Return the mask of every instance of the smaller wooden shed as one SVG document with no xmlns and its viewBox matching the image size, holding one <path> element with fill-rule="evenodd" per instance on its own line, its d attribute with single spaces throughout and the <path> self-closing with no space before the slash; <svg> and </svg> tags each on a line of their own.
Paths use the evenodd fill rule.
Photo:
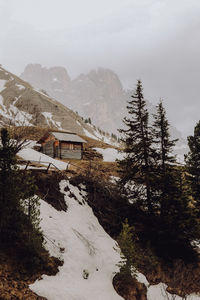
<svg viewBox="0 0 200 300">
<path fill-rule="evenodd" d="M 76 134 L 69 132 L 64 132 L 50 131 L 52 132 L 47 132 L 38 142 L 42 145 L 41 151 L 45 154 L 50 156 L 54 158 L 67 159 L 82 159 L 83 157 L 83 144 L 87 142 Z"/>
</svg>

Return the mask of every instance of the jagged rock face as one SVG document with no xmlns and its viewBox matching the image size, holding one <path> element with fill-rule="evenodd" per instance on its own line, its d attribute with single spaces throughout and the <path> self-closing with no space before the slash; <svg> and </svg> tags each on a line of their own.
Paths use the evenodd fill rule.
<svg viewBox="0 0 200 300">
<path fill-rule="evenodd" d="M 0 125 L 2 126 L 6 124 L 19 125 L 36 125 L 42 127 L 50 127 L 60 129 L 69 130 L 78 134 L 85 135 L 84 129 L 92 133 L 92 128 L 83 122 L 82 118 L 59 102 L 51 98 L 43 93 L 36 90 L 28 83 L 0 67 Z M 59 73 L 59 80 L 62 72 L 64 78 L 66 78 L 66 74 L 67 74 L 63 68 L 52 68 L 52 76 L 56 76 L 55 74 Z"/>
<path fill-rule="evenodd" d="M 67 72 L 64 68 L 58 67 L 48 69 L 38 65 L 28 65 L 21 75 L 21 78 L 31 83 L 34 87 L 45 90 L 51 96 L 60 101 L 67 106 L 76 111 L 81 115 L 86 118 L 90 117 L 95 125 L 109 132 L 116 132 L 121 126 L 121 121 L 124 115 L 126 103 L 128 95 L 126 94 L 118 77 L 113 71 L 106 69 L 91 70 L 88 74 L 82 74 L 73 80 L 71 80 Z"/>
<path fill-rule="evenodd" d="M 28 64 L 21 76 L 21 78 L 29 82 L 35 87 L 46 90 L 47 91 L 51 91 L 50 95 L 54 97 L 61 89 L 66 91 L 71 80 L 65 68 L 61 67 L 54 67 L 49 69 L 45 68 L 44 68 L 39 64 Z M 55 94 L 54 96 L 54 92 L 55 90 Z"/>
</svg>

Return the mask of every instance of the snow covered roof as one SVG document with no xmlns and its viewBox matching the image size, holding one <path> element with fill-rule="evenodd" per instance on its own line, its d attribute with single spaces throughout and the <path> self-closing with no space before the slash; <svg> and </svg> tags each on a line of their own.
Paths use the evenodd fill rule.
<svg viewBox="0 0 200 300">
<path fill-rule="evenodd" d="M 51 132 L 51 133 L 56 139 L 60 141 L 75 142 L 86 143 L 86 141 L 77 135 L 72 133 L 58 132 Z"/>
</svg>

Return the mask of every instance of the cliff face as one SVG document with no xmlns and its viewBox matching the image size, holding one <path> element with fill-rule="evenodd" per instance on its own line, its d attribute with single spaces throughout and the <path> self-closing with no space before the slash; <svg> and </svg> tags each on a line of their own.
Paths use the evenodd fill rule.
<svg viewBox="0 0 200 300">
<path fill-rule="evenodd" d="M 86 74 L 80 74 L 76 79 L 71 80 L 66 70 L 61 67 L 56 67 L 48 69 L 37 64 L 35 65 L 28 65 L 21 75 L 21 78 L 31 83 L 36 88 L 45 90 L 50 96 L 60 101 L 70 108 L 78 112 L 82 116 L 86 118 L 90 117 L 95 125 L 105 130 L 105 131 L 116 132 L 121 126 L 121 121 L 124 115 L 126 103 L 128 96 L 124 90 L 118 76 L 113 71 L 106 69 L 93 70 Z"/>
</svg>

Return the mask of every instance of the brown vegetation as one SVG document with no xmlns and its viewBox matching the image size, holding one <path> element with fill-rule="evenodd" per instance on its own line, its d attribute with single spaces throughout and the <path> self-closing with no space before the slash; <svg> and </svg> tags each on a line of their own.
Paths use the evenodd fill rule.
<svg viewBox="0 0 200 300">
<path fill-rule="evenodd" d="M 25 270 L 16 257 L 15 250 L 13 249 L 8 249 L 7 252 L 1 250 L 0 253 L 0 300 L 11 300 L 15 299 L 22 300 L 46 300 L 46 298 L 38 296 L 34 292 L 30 290 L 29 285 L 35 282 L 36 279 L 40 279 L 42 274 L 55 275 L 58 271 L 58 266 L 63 264 L 55 257 L 48 257 L 46 252 L 47 259 L 47 263 L 41 266 L 40 270 L 31 275 L 30 273 Z"/>
<path fill-rule="evenodd" d="M 126 300 L 147 300 L 147 295 L 146 297 L 147 291 L 147 290 L 144 284 L 140 283 L 134 278 L 133 278 L 130 276 L 125 276 L 119 273 L 115 275 L 115 276 L 113 279 L 113 285 L 118 294 L 124 298 Z"/>
</svg>

